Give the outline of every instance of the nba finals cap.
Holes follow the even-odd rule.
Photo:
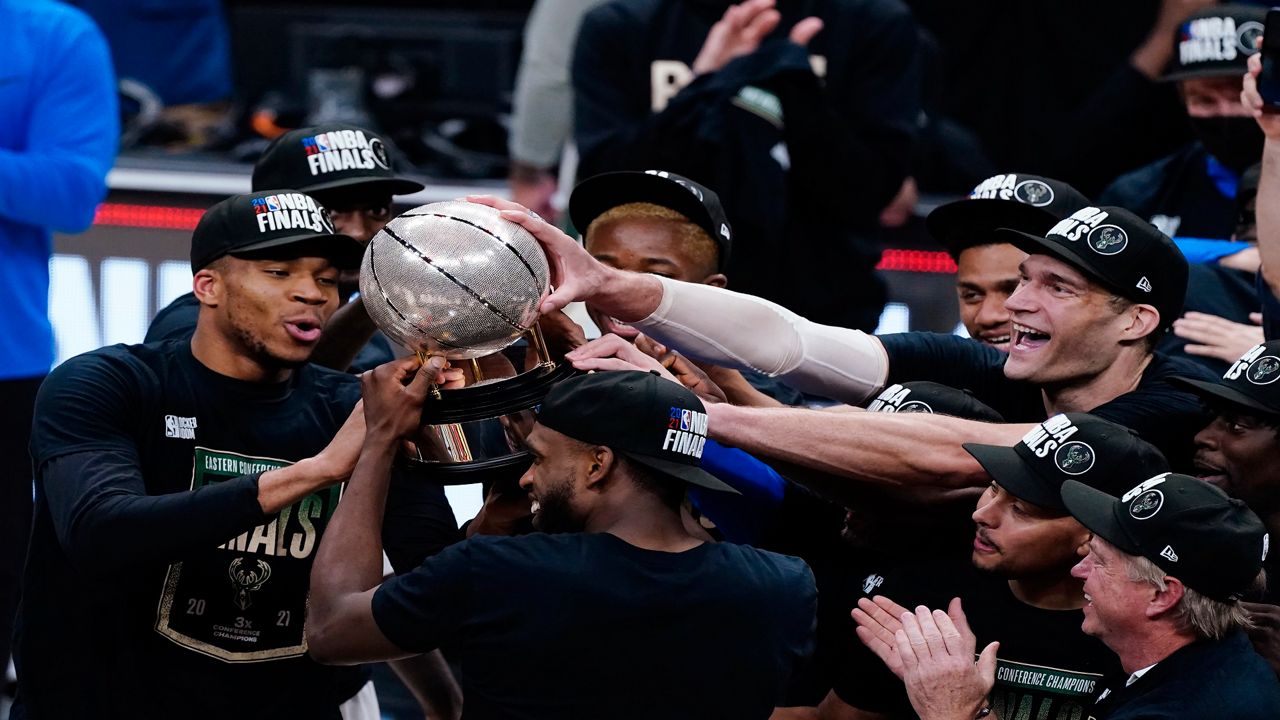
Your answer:
[[[422,183],[400,176],[394,170],[388,146],[378,135],[366,129],[346,124],[326,124],[293,130],[278,137],[269,145],[255,165],[252,177],[252,187],[256,190],[275,188],[295,188],[307,193],[341,189],[357,189],[396,195],[413,193],[425,189]]]
[[[734,489],[701,468],[701,457],[707,437],[707,414],[701,401],[685,387],[660,377],[656,372],[618,371],[595,373],[571,377],[554,386],[538,411],[537,423],[582,442],[607,446],[633,460],[677,479],[709,489],[737,493]]]
[[[579,183],[572,192],[569,201],[569,214],[574,227],[584,234],[594,220],[612,208],[631,203],[649,203],[678,212],[706,231],[717,244],[719,251],[718,271],[727,267],[732,247],[732,231],[726,214],[716,193],[702,185],[677,174],[659,170],[610,172],[593,176]]]
[[[1132,486],[1134,479],[1168,471],[1168,463],[1158,450],[1138,437],[1132,430],[1086,413],[1057,414],[1036,427],[1012,447],[967,443],[963,446],[1004,490],[1037,506],[1066,513],[1060,492],[1065,481],[1074,480],[1106,493],[1118,493]]]
[[[1260,414],[1270,417],[1280,417],[1280,340],[1276,339],[1252,347],[1233,364],[1219,381],[1208,381],[1185,377],[1170,378],[1171,383],[1187,387],[1202,398],[1215,404],[1227,404],[1245,409],[1250,414]]]
[[[997,231],[997,236],[1030,254],[1046,254],[1065,262],[1121,296],[1138,303],[1152,305],[1159,311],[1161,327],[1167,329],[1182,312],[1188,277],[1188,262],[1172,240],[1149,223],[1122,207],[1085,207],[1059,222],[1042,235],[1005,227]]]
[[[986,422],[1001,423],[1005,421],[997,411],[978,400],[968,391],[929,381],[911,381],[886,387],[865,408],[870,412],[893,413],[922,413],[943,415]]]
[[[284,252],[287,246],[306,244],[308,252],[313,248],[316,256],[329,258],[339,268],[357,267],[362,257],[364,247],[352,237],[336,233],[327,210],[311,197],[294,190],[270,190],[230,197],[210,207],[201,218],[192,234],[191,247],[191,265],[193,273],[226,255],[250,255],[269,250]],[[295,254],[300,248],[289,248],[288,252]]]
[[[1231,498],[1214,485],[1189,476],[1165,472],[1140,483],[1118,498],[1075,481],[1065,482],[1061,494],[1070,513],[1083,525],[1127,554],[1145,557],[1190,588],[1217,601],[1232,602],[1251,589],[1269,549],[1269,538],[1263,523],[1242,501]]]
[[[1266,12],[1266,7],[1240,4],[1221,4],[1195,12],[1178,27],[1174,40],[1174,57],[1161,80],[1176,81],[1193,78],[1232,77],[1238,78],[1245,73],[1248,57],[1258,52],[1255,41],[1263,34]]]
[[[990,177],[978,184],[967,198],[937,206],[924,221],[930,235],[957,260],[960,253],[974,246],[1006,242],[993,236],[997,228],[1012,228],[1036,235],[1043,235],[1060,220],[1090,204],[1089,199],[1065,182],[1041,176],[1022,173],[1008,173]]]

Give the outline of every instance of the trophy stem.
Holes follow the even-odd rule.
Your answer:
[[[544,337],[540,326],[535,322],[530,328],[527,334],[530,342],[539,359],[539,366],[545,368],[551,368],[556,365],[552,360]]]
[[[483,372],[477,358],[472,358],[469,360],[473,376],[473,382],[482,382],[485,378]]]

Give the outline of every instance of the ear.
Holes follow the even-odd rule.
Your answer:
[[[727,287],[727,277],[721,273],[715,273],[706,277],[701,283],[716,287],[723,288]]]
[[[1166,590],[1161,591],[1153,586],[1154,593],[1146,608],[1146,617],[1155,618],[1163,615],[1174,609],[1182,599],[1185,593],[1185,587],[1181,581],[1171,575],[1164,578]]]
[[[585,481],[586,489],[591,490],[602,490],[604,480],[611,472],[618,458],[608,446],[594,446],[589,453],[590,464]]]
[[[197,300],[203,305],[216,308],[221,301],[224,291],[224,280],[218,271],[205,267],[196,272],[193,279],[193,292]]]
[[[1162,324],[1162,320],[1159,313],[1154,306],[1143,304],[1133,304],[1128,311],[1129,323],[1125,330],[1125,340],[1137,341],[1158,331]]]

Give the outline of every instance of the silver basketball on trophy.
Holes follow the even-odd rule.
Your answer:
[[[495,208],[464,201],[448,201],[419,206],[393,219],[370,242],[363,259],[360,275],[360,290],[366,310],[377,326],[391,339],[416,352],[461,360],[487,356],[511,345],[536,324],[539,306],[549,289],[549,268],[537,240],[521,226],[502,218]]]

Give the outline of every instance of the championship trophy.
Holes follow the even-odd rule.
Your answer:
[[[426,471],[441,484],[469,484],[493,477],[491,472],[509,468],[522,472],[529,460],[524,440],[532,427],[536,408],[556,382],[575,373],[571,365],[553,361],[537,323],[539,306],[549,291],[549,268],[538,241],[522,227],[501,217],[496,209],[462,200],[420,205],[394,219],[371,240],[364,255],[360,275],[360,290],[367,313],[384,334],[425,360],[440,355],[471,373],[472,383],[457,389],[434,389],[423,410],[421,430],[413,440],[417,452],[408,458],[410,467]]]

